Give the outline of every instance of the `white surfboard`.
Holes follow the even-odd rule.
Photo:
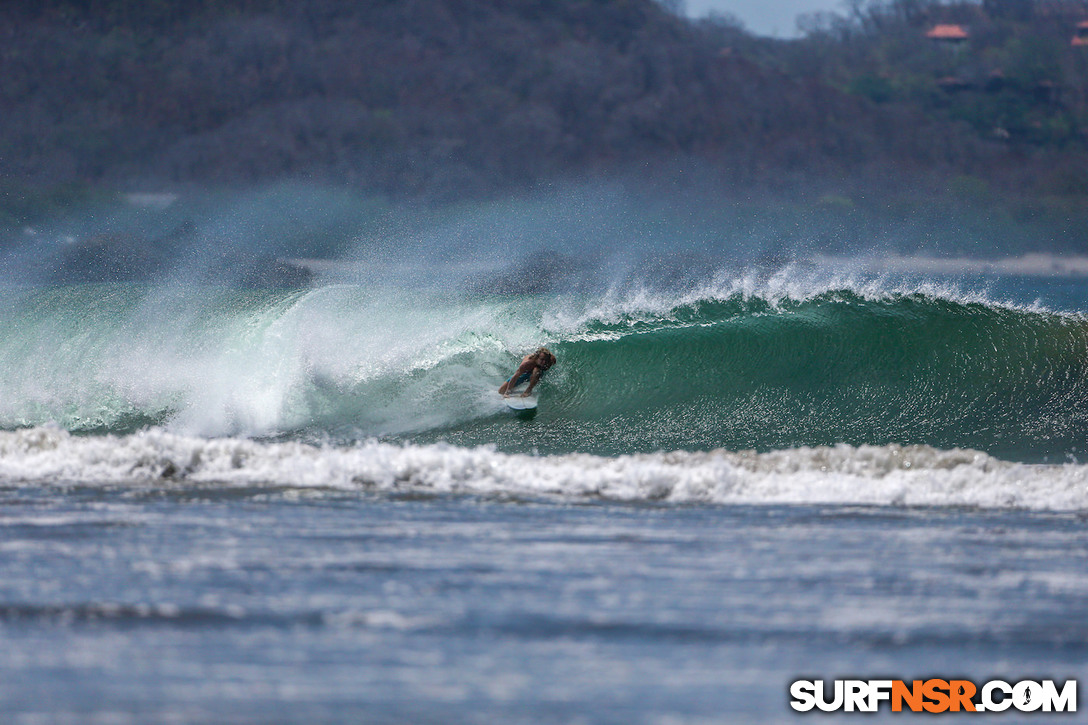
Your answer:
[[[536,396],[521,397],[520,393],[510,396],[504,397],[504,401],[509,408],[513,410],[531,410],[537,408],[537,400]]]

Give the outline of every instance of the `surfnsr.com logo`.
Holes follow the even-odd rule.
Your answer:
[[[1021,712],[1075,712],[1077,708],[1077,680],[1068,680],[1059,687],[1053,680],[1027,680],[1011,683],[1000,680],[991,680],[980,687],[968,680],[944,680],[940,679],[914,680],[910,683],[900,680],[834,680],[828,688],[823,680],[796,680],[790,686],[790,705],[795,711],[808,712],[816,709],[826,712],[876,712],[886,702],[893,712],[907,711],[932,713],[955,712],[1002,712],[1012,708]]]

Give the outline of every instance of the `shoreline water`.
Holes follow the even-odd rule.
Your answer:
[[[122,487],[0,486],[0,560],[6,573],[0,585],[0,718],[13,723],[224,723],[447,722],[488,723],[795,721],[787,699],[788,683],[797,678],[880,675],[912,680],[941,674],[1013,681],[1029,677],[1084,678],[1088,641],[1088,589],[1082,576],[1088,544],[1082,518],[1072,513],[842,505],[618,505],[455,497],[385,498],[345,491],[231,487],[167,487],[144,493]]]
[[[988,276],[1080,279],[1088,276],[1088,256],[1069,255],[1034,252],[1017,256],[997,257],[935,256],[884,254],[856,257],[843,257],[828,255],[814,255],[810,261],[816,265],[839,269],[853,267],[868,271],[923,276],[938,276],[959,277],[969,275],[983,275]]]

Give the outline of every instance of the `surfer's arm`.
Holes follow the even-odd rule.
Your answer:
[[[511,377],[499,388],[499,393],[505,395],[510,392],[515,385],[515,382],[525,373],[532,369],[532,362],[527,359],[526,358]]]
[[[534,368],[533,370],[526,390],[521,397],[526,397],[530,394],[540,378],[541,372],[540,368]]]

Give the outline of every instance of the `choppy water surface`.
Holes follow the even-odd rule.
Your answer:
[[[973,679],[1088,676],[1088,528],[1077,514],[957,509],[784,505],[584,505],[471,497],[403,498],[276,486],[5,486],[0,492],[0,641],[0,715],[5,722],[771,722],[788,719],[787,682],[803,676],[970,674]]]

